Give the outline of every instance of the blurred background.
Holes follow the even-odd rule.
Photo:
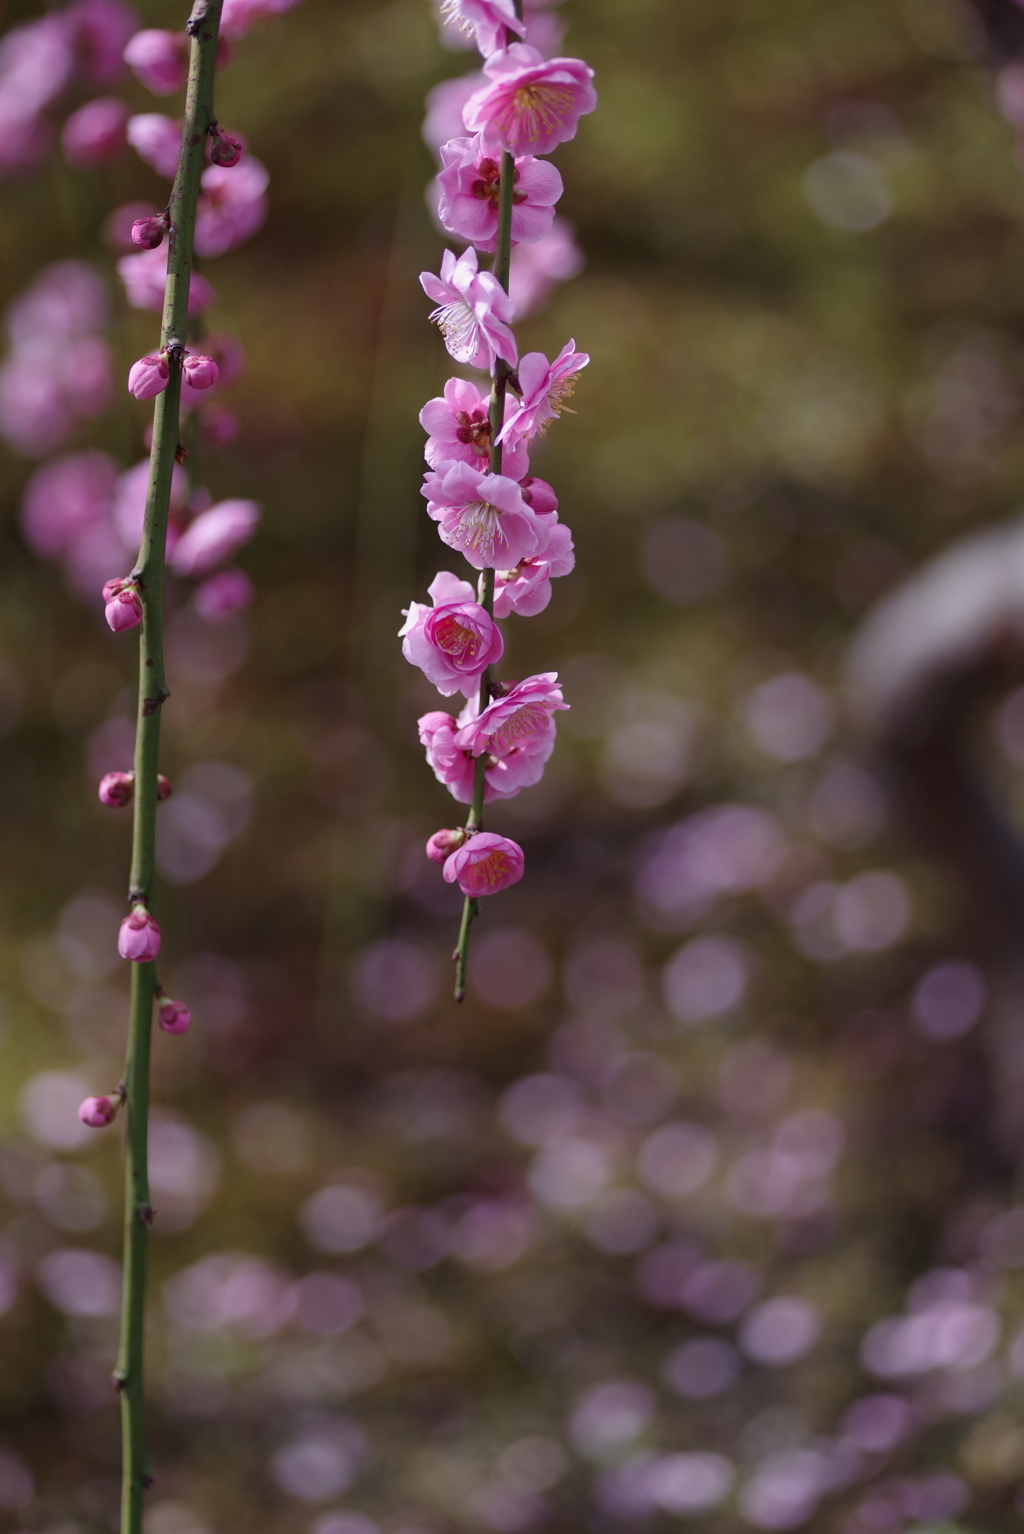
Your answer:
[[[600,108],[554,157],[564,177],[561,271],[584,268],[564,284],[534,279],[519,346],[553,355],[571,335],[593,361],[532,465],[556,487],[579,561],[541,617],[506,622],[507,675],[558,669],[570,706],[543,783],[487,813],[526,849],[526,879],[482,908],[462,1008],[450,996],[459,901],[422,853],[426,836],[459,816],[423,761],[415,724],[437,695],[400,657],[401,610],[446,563],[422,503],[420,407],[453,372],[416,278],[444,249],[423,198],[433,159],[420,134],[425,92],[475,61],[441,46],[428,0],[307,0],[241,40],[218,85],[218,115],[270,172],[265,226],[200,269],[216,291],[201,324],[241,341],[248,361],[192,434],[179,505],[242,497],[262,506],[259,533],[238,557],[256,592],[248,610],[203,610],[193,583],[171,577],[163,764],[177,791],[160,813],[162,979],[196,1017],[187,1038],[155,1037],[149,1534],[418,1534],[810,1527],[845,1534],[1015,1529],[1024,1510],[1024,961],[1024,522],[1024,192],[1015,133],[1024,116],[1024,12],[1011,0],[726,0],[565,0],[566,51],[595,67]],[[120,1428],[112,1387],[120,1251],[120,1130],[84,1130],[76,1105],[120,1078],[129,980],[114,948],[129,863],[129,818],[96,803],[97,776],[130,765],[136,645],[105,628],[98,586],[131,567],[131,484],[151,412],[122,389],[129,363],[155,344],[158,318],[129,304],[121,281],[126,203],[162,208],[168,184],[131,149],[93,170],[59,128],[100,90],[140,113],[181,111],[103,61],[102,28],[85,63],[51,68],[27,129],[0,113],[2,297],[8,316],[0,374],[0,823],[0,1527],[49,1534],[115,1529]],[[182,27],[182,4],[135,0],[144,25]],[[13,100],[18,48],[0,43],[0,105]],[[5,30],[51,15],[27,0],[0,5]]]

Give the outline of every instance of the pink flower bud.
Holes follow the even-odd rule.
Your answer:
[[[129,373],[128,390],[140,401],[155,397],[166,388],[169,377],[169,365],[166,357],[162,354],[145,356],[134,363]]]
[[[134,628],[143,621],[143,607],[138,587],[131,583],[118,584],[116,589],[108,595],[108,590],[114,583],[108,582],[104,588],[105,614],[106,621],[113,632],[118,633]]]
[[[71,115],[64,124],[61,140],[65,157],[70,165],[82,169],[94,169],[119,155],[127,146],[126,126],[129,114],[129,108],[117,98],[101,97],[87,103]]]
[[[90,1127],[99,1128],[109,1126],[114,1120],[121,1104],[120,1097],[105,1096],[92,1096],[85,1099],[79,1107],[78,1115],[82,1123]]]
[[[170,798],[173,793],[173,787],[168,778],[164,775],[158,773],[156,783],[156,795],[158,802],[163,802]]]
[[[145,249],[155,249],[162,244],[166,227],[165,219],[161,216],[145,216],[134,221],[131,228],[131,241],[133,245]]]
[[[161,998],[159,1007],[158,1019],[160,1028],[165,1032],[175,1035],[182,1035],[189,1031],[191,1020],[191,1012],[187,1005],[182,1002],[169,998]]]
[[[142,84],[155,94],[168,95],[175,93],[185,82],[188,66],[188,44],[184,34],[177,34],[161,29],[145,29],[135,33],[125,49],[123,57]]]
[[[134,772],[112,771],[104,775],[99,784],[98,795],[101,803],[109,807],[121,808],[127,806],[133,797],[135,777]]]
[[[466,839],[466,832],[461,828],[440,830],[432,835],[426,843],[426,855],[433,862],[443,865],[449,856],[463,845]]]
[[[217,364],[212,357],[198,354],[185,356],[183,367],[184,382],[192,388],[202,390],[211,387],[217,380],[219,372]]]
[[[212,163],[223,168],[230,168],[236,165],[241,158],[244,146],[241,140],[235,135],[221,132],[212,141],[210,149],[210,158]]]
[[[446,860],[443,870],[445,882],[457,882],[462,893],[471,897],[480,897],[493,894],[505,889],[523,877],[525,861],[523,851],[515,842],[494,833],[481,832],[472,837]]]
[[[160,950],[161,939],[159,927],[143,904],[137,904],[129,915],[121,923],[118,940],[118,950],[121,957],[141,963],[155,959]]]
[[[197,612],[204,622],[211,624],[221,623],[250,606],[255,594],[252,582],[242,570],[234,567],[213,575],[197,588],[193,600]]]

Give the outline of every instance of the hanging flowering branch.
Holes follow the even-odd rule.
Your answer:
[[[535,23],[518,0],[444,0],[441,17],[473,37],[486,62],[471,91],[454,90],[441,102],[436,89],[429,103],[431,131],[447,114],[457,112],[468,134],[439,143],[438,218],[447,233],[470,244],[459,258],[446,249],[439,274],[420,274],[449,353],[457,363],[491,372],[489,396],[472,381],[454,377],[419,416],[428,436],[423,494],[442,541],[480,572],[476,587],[445,570],[428,587],[433,606],[411,603],[401,632],[404,653],[446,697],[461,692],[467,701],[458,717],[436,710],[418,721],[429,764],[456,800],[471,806],[464,826],[434,833],[426,851],[465,897],[455,959],[457,1001],[464,998],[468,942],[480,897],[504,890],[524,876],[524,853],[515,841],[483,830],[484,804],[538,782],[554,747],[556,712],[566,707],[554,672],[516,682],[494,680],[505,647],[494,617],[539,614],[551,599],[551,578],[571,572],[575,560],[570,532],[558,519],[558,500],[550,485],[530,474],[529,446],[558,415],[588,359],[570,340],[552,363],[540,352],[520,358],[511,325],[517,310],[509,289],[512,248],[550,240],[563,181],[555,167],[537,157],[575,136],[579,118],[597,105],[590,67],[576,58],[548,57],[529,40]],[[478,251],[495,253],[491,271],[480,271]]]

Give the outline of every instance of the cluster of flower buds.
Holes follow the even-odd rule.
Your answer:
[[[566,708],[555,672],[517,682],[495,683],[490,672],[505,650],[495,618],[536,615],[550,603],[552,578],[568,574],[575,565],[571,532],[559,519],[557,495],[549,484],[530,473],[530,446],[560,414],[588,358],[569,340],[552,362],[540,352],[519,357],[512,325],[518,306],[498,275],[504,253],[499,249],[503,164],[512,170],[510,243],[513,251],[550,239],[563,186],[558,169],[540,157],[575,136],[579,119],[597,105],[591,70],[582,60],[546,55],[561,39],[543,12],[523,11],[512,0],[446,0],[440,11],[446,28],[457,27],[474,40],[484,58],[483,73],[434,89],[424,134],[437,150],[441,166],[432,203],[444,232],[467,245],[461,255],[445,250],[438,275],[427,271],[420,278],[451,357],[506,381],[503,419],[493,444],[489,397],[474,381],[453,377],[419,414],[427,435],[424,495],[442,541],[481,573],[479,588],[449,571],[440,571],[428,588],[431,605],[410,603],[402,630],[403,653],[446,697],[461,692],[467,701],[458,717],[439,711],[423,715],[418,726],[430,767],[458,801],[472,804],[483,757],[484,802],[510,797],[539,780],[554,747],[556,711]],[[436,832],[426,853],[469,898],[495,893],[522,878],[525,859],[515,841],[482,831],[471,815],[469,827]],[[494,272],[480,269],[479,252],[496,252]]]
[[[98,786],[98,796],[101,803],[108,807],[119,808],[126,807],[134,798],[135,774],[129,771],[110,771],[103,776]],[[164,774],[157,774],[157,800],[161,802],[171,798],[174,788]]]

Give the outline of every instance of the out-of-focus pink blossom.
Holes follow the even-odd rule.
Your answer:
[[[173,796],[173,786],[164,774],[158,773],[156,781],[156,796],[158,801],[162,802]]]
[[[82,73],[90,86],[104,88],[116,83],[124,73],[124,50],[129,40],[139,27],[139,17],[133,7],[120,0],[76,0],[65,11],[66,21],[71,30]]]
[[[172,180],[175,174],[180,146],[181,124],[160,113],[146,113],[133,116],[128,121],[126,129],[127,141],[136,151],[141,159],[161,176]]]
[[[566,28],[565,24],[545,0],[534,3],[524,0],[523,9],[523,18],[527,28],[524,40],[545,58],[550,59],[559,53]]]
[[[171,569],[180,576],[200,577],[208,574],[217,564],[233,555],[253,537],[260,517],[260,508],[254,501],[231,499],[218,504],[201,514],[185,531],[170,558]]]
[[[131,244],[139,248],[148,250],[157,248],[162,244],[167,225],[165,217],[157,215],[147,215],[133,221],[130,234]]]
[[[212,576],[196,589],[193,600],[196,611],[205,623],[217,624],[225,621],[249,607],[254,599],[255,591],[251,581],[242,569],[231,567]]]
[[[210,388],[217,382],[219,371],[217,364],[211,356],[200,354],[190,354],[185,357],[183,364],[183,380],[192,390],[203,391]]]
[[[478,250],[491,251],[496,249],[500,187],[500,163],[493,149],[487,149],[478,134],[475,138],[458,137],[441,146],[442,170],[437,178],[439,187],[438,214],[442,226],[450,233],[475,245]],[[528,156],[520,156],[515,162],[511,239],[513,244],[538,241],[551,231],[555,205],[564,191],[561,175],[551,163]]]
[[[78,1116],[82,1123],[90,1127],[98,1128],[109,1126],[114,1120],[121,1104],[121,1098],[103,1095],[86,1098],[79,1107]]]
[[[575,277],[583,269],[584,257],[574,240],[575,230],[565,219],[556,218],[549,234],[535,244],[518,246],[512,255],[510,273],[510,295],[516,306],[517,316],[521,319],[534,312],[557,284]]]
[[[476,600],[472,585],[443,570],[436,576],[428,589],[434,607],[412,602],[406,613],[406,621],[401,630],[403,655],[411,664],[418,666],[443,695],[449,696],[461,689],[468,696],[487,667],[501,659],[504,647],[500,632],[486,611]]]
[[[62,556],[74,541],[98,522],[109,517],[118,466],[109,455],[94,450],[53,459],[37,470],[26,486],[21,507],[21,528],[27,544],[39,555],[52,559]]]
[[[552,363],[540,352],[524,355],[517,372],[522,393],[518,404],[504,424],[498,440],[516,442],[544,435],[548,426],[566,407],[565,402],[573,393],[579,374],[589,361],[589,355],[575,351],[575,343],[570,339]]]
[[[105,774],[98,785],[98,796],[101,803],[109,807],[122,808],[127,806],[134,796],[135,772],[113,771]]]
[[[123,257],[117,262],[117,271],[125,287],[127,300],[131,306],[157,313],[162,311],[166,284],[167,254],[162,248]],[[189,315],[193,317],[215,301],[216,293],[205,277],[193,271],[190,278]]]
[[[117,478],[113,496],[112,523],[126,550],[133,553],[139,546],[142,537],[149,472],[149,459],[143,459]],[[167,550],[173,550],[181,531],[181,514],[187,499],[187,478],[183,468],[175,463],[172,474]]]
[[[465,130],[462,113],[464,105],[485,82],[486,78],[479,70],[469,74],[444,80],[430,90],[426,98],[427,113],[421,129],[424,141],[437,157],[442,144],[463,134]]]
[[[521,38],[525,31],[525,24],[517,15],[513,0],[441,0],[440,14],[445,24],[459,28],[464,34],[471,35],[485,58],[506,47],[509,31]]]
[[[466,839],[466,832],[462,828],[438,830],[428,839],[425,850],[428,858],[441,866],[453,852],[463,845]]]
[[[144,356],[135,362],[129,372],[128,389],[137,400],[143,401],[159,394],[166,388],[169,378],[169,364],[165,354]]]
[[[569,707],[563,699],[556,672],[536,675],[514,685],[505,696],[492,701],[483,713],[466,721],[454,736],[453,746],[475,757],[485,754],[494,761],[489,778],[499,797],[510,797],[524,787],[531,786],[541,779],[545,764],[553,752],[555,741],[554,713]],[[467,713],[474,711],[472,702]]]
[[[232,42],[242,37],[255,22],[286,13],[300,0],[224,0],[221,22],[221,33]]]
[[[139,963],[152,961],[159,954],[161,942],[160,928],[144,905],[138,903],[121,923],[118,940],[118,950],[121,957]]]
[[[61,139],[65,157],[72,166],[82,169],[92,169],[114,158],[123,151],[127,144],[126,125],[130,111],[124,102],[112,97],[99,97],[85,104],[67,119],[62,130]]]
[[[569,574],[575,566],[574,548],[569,528],[557,522],[552,528],[543,554],[524,561],[513,569],[496,571],[494,599],[494,615],[503,619],[514,613],[520,616],[534,616],[546,609],[551,599],[551,579]]]
[[[569,58],[544,59],[537,50],[523,43],[513,43],[510,47],[494,54],[483,67],[489,83],[474,93],[464,107],[463,118],[469,131],[483,133],[485,142],[499,145],[513,155],[546,153],[575,136],[579,118],[595,109],[597,97],[592,85],[593,71],[581,60]]]
[[[143,608],[138,587],[128,579],[122,578],[106,582],[103,591],[103,598],[105,605],[105,618],[112,631],[118,633],[126,631],[139,625],[143,618]]]
[[[141,83],[155,94],[163,96],[174,94],[185,84],[188,68],[188,40],[184,33],[179,34],[161,29],[145,29],[135,33],[124,49],[123,58]]]
[[[166,997],[160,1000],[158,1011],[158,1023],[162,1031],[172,1035],[182,1035],[188,1032],[191,1024],[191,1013],[186,1003]]]
[[[220,447],[227,446],[236,441],[240,432],[241,424],[238,414],[232,407],[220,401],[204,406],[201,419],[202,428],[205,441],[212,447]]]
[[[475,568],[509,569],[543,551],[549,534],[542,521],[524,500],[518,483],[502,475],[486,475],[464,463],[456,463],[426,475],[422,492],[428,499],[427,512],[438,524],[442,541],[461,552]]]
[[[101,331],[108,324],[109,308],[106,284],[96,271],[84,261],[69,260],[52,263],[43,269],[31,285],[10,304],[6,317],[6,326],[12,346],[17,349],[29,347],[41,339],[60,341]]]
[[[243,141],[236,135],[219,130],[210,147],[210,158],[212,163],[222,168],[231,168],[237,165],[242,156],[244,148]]]
[[[65,15],[55,11],[37,20],[11,28],[0,41],[0,94],[5,104],[27,119],[37,114],[58,96],[70,79],[75,65],[73,32]]]
[[[461,461],[479,469],[488,468],[490,446],[489,398],[474,382],[454,377],[446,383],[443,396],[428,401],[419,414],[420,423],[429,436],[423,453],[430,467],[440,471],[442,466]],[[510,478],[521,480],[529,471],[529,460],[525,444],[504,448],[501,471]],[[510,392],[506,397],[505,420],[517,406]]]
[[[446,882],[457,882],[462,893],[473,898],[496,894],[522,879],[525,861],[521,847],[513,841],[494,833],[479,832],[446,860],[442,874]]]
[[[267,214],[266,188],[269,182],[269,173],[260,161],[250,155],[230,169],[214,163],[204,171],[195,232],[195,250],[202,257],[215,257],[239,245],[249,238],[262,226]]]
[[[499,356],[514,366],[517,360],[516,343],[509,325],[515,314],[515,306],[491,272],[479,272],[477,252],[471,247],[457,259],[452,252],[445,250],[442,260],[440,277],[428,272],[420,273],[420,282],[426,294],[437,306],[429,316],[439,326],[450,354],[456,361],[478,367],[490,368]]]

